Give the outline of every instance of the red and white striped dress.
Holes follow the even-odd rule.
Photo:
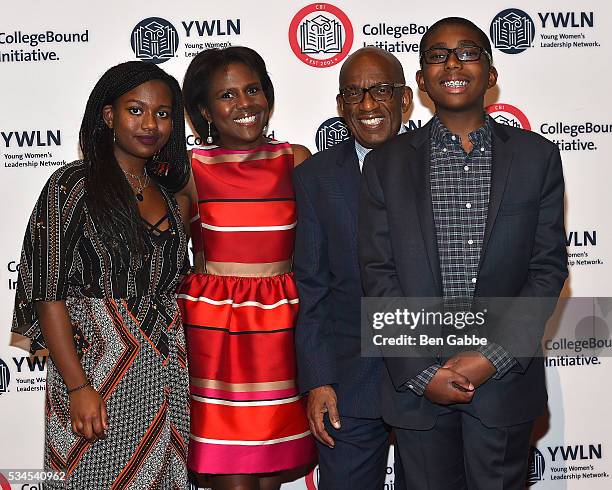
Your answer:
[[[299,301],[291,267],[296,221],[295,201],[291,180],[293,154],[290,144],[270,141],[253,150],[233,151],[214,146],[193,150],[192,165],[199,201],[199,229],[194,231],[194,245],[197,250],[200,238],[206,259],[206,274],[190,274],[181,289],[179,299],[186,331],[190,374],[191,422],[188,466],[191,471],[209,474],[241,474],[273,472],[305,465],[315,460],[315,450],[305,414],[305,407],[296,385],[296,367],[294,351],[294,327]]]

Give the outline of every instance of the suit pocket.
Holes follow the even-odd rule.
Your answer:
[[[527,202],[504,203],[500,206],[499,215],[503,216],[507,216],[518,215],[528,213],[534,213],[538,211],[538,201],[525,201]]]

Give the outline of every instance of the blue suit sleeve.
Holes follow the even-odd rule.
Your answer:
[[[564,220],[564,182],[560,154],[555,145],[549,154],[540,195],[537,226],[535,232],[532,252],[526,281],[520,292],[517,304],[510,308],[502,321],[490,328],[488,333],[489,341],[502,347],[515,361],[509,369],[514,372],[525,372],[539,348],[546,323],[553,312],[565,280],[568,276]],[[535,298],[530,301],[521,301],[520,298]]]
[[[296,354],[298,367],[298,383],[301,391],[305,392],[320,386],[337,384],[337,380],[333,325],[330,310],[330,276],[327,249],[328,245],[325,232],[320,222],[308,190],[297,170],[294,174],[294,182],[298,213],[298,220],[294,261],[294,271],[298,288],[300,303],[299,313],[295,333]]]

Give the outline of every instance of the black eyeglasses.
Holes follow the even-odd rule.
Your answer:
[[[471,62],[478,61],[481,57],[483,53],[491,64],[492,63],[492,59],[489,53],[483,48],[479,46],[463,46],[459,47],[453,48],[434,47],[423,52],[421,56],[421,61],[423,61],[427,64],[438,64],[445,63],[451,53],[454,53],[458,60],[462,62]]]
[[[376,101],[382,102],[390,100],[393,96],[394,90],[406,86],[403,84],[378,83],[368,88],[355,87],[351,86],[340,89],[340,94],[344,102],[348,104],[354,104],[361,103],[365,97],[365,93],[368,92],[372,98]]]

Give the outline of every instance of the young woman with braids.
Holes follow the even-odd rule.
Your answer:
[[[45,468],[65,472],[65,482],[46,482],[46,488],[95,489],[187,488],[185,461],[188,435],[188,382],[183,331],[174,294],[186,263],[187,238],[179,207],[172,193],[184,187],[190,172],[184,145],[185,140],[182,98],[178,82],[155,65],[142,62],[127,62],[109,69],[96,84],[88,100],[80,131],[80,146],[83,158],[59,169],[48,179],[29,221],[23,246],[12,331],[31,337],[31,351],[49,348],[46,406]]]

